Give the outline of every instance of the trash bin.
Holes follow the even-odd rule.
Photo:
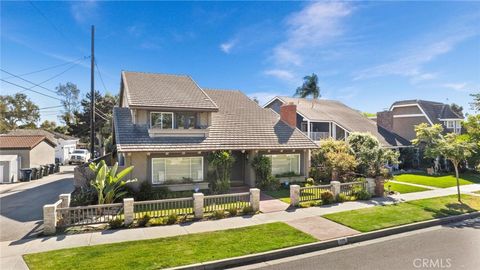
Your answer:
[[[38,179],[38,168],[32,168],[31,180],[35,180]]]
[[[49,174],[49,165],[45,165],[41,166],[43,167],[43,176],[48,176]]]
[[[54,172],[55,164],[48,164],[49,168],[49,174],[54,174]]]
[[[60,163],[56,163],[55,166],[55,171],[56,173],[60,172]]]
[[[32,169],[28,168],[24,168],[26,169],[20,169],[20,170],[22,174],[21,182],[22,180],[22,182],[26,182],[31,181],[31,179]]]
[[[43,176],[43,168],[41,165],[38,169],[38,172],[37,179],[41,179]]]

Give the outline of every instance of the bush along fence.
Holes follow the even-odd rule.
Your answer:
[[[345,183],[341,183],[337,181],[333,181],[327,185],[319,185],[315,186],[301,187],[298,185],[290,185],[290,195],[291,205],[297,207],[302,203],[324,200],[332,200],[327,203],[329,203],[341,196],[354,196],[360,191],[364,192],[372,196],[383,196],[383,180],[379,178],[379,179],[368,178],[364,181],[361,181]],[[330,194],[331,198],[324,196]]]
[[[171,199],[144,201],[136,201],[132,198],[125,198],[122,203],[105,204],[75,207],[70,207],[71,194],[61,194],[58,201],[53,204],[48,204],[43,207],[44,228],[44,235],[50,235],[56,233],[57,228],[62,227],[89,225],[107,223],[118,221],[123,221],[125,226],[130,226],[136,221],[141,221],[146,215],[150,218],[166,218],[172,215],[177,216],[188,216],[195,219],[200,219],[214,215],[222,211],[237,212],[249,212],[245,214],[255,213],[259,211],[260,194],[260,190],[256,188],[252,188],[249,192],[206,196],[202,193],[194,193],[192,197]]]

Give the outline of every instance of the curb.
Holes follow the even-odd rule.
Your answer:
[[[480,217],[480,212],[473,212],[470,213],[442,218],[409,224],[356,235],[318,242],[286,248],[249,255],[219,260],[176,267],[167,269],[174,270],[189,270],[224,269],[230,267],[235,267],[258,263],[302,254],[312,252],[365,241],[416,230],[460,221]]]

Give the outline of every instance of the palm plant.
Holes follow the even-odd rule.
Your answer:
[[[308,75],[304,77],[304,81],[301,87],[298,87],[294,96],[297,96],[301,98],[305,98],[311,95],[314,99],[318,99],[321,95],[320,94],[320,89],[318,85],[318,76],[314,73],[311,74],[313,75]]]
[[[98,196],[98,204],[108,204],[112,203],[119,198],[123,197],[127,192],[121,188],[128,183],[137,181],[137,179],[127,180],[122,180],[127,174],[131,173],[134,167],[132,165],[118,173],[117,174],[118,164],[117,162],[112,168],[109,168],[103,160],[97,164],[93,163],[88,164],[90,169],[95,172],[96,177],[92,180],[91,184],[97,192]]]

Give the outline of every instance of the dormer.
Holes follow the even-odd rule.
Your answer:
[[[150,137],[208,137],[211,123],[212,113],[218,112],[218,107],[208,95],[188,76],[145,73],[124,71],[122,74],[120,97],[120,107],[129,107],[131,112],[133,124],[140,126],[147,126]]]

